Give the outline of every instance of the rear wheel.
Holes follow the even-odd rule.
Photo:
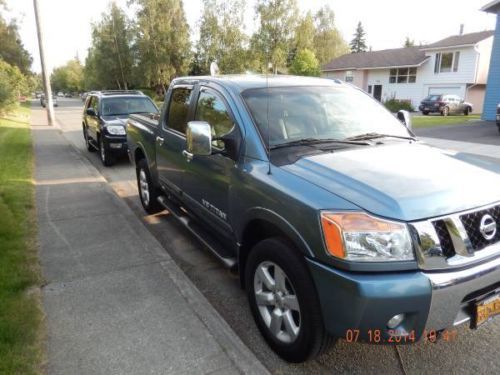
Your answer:
[[[467,106],[464,110],[463,114],[466,116],[468,116],[470,112],[470,108],[468,107]]]
[[[445,106],[442,110],[441,113],[442,116],[448,116],[449,114],[449,108]]]
[[[423,113],[422,111],[423,115],[428,115],[429,113],[429,111],[423,111]]]
[[[141,159],[137,164],[136,173],[140,200],[143,207],[148,214],[154,214],[159,212],[163,210],[163,207],[159,204],[158,200],[159,192],[152,182],[151,176],[149,170],[148,164],[146,159]]]
[[[247,261],[245,274],[247,293],[253,316],[260,331],[271,348],[286,361],[299,363],[323,353],[329,346],[334,339],[325,332],[319,301],[314,285],[304,261],[303,256],[298,254],[287,242],[280,238],[270,238],[259,243],[252,250]]]
[[[104,166],[112,166],[114,163],[114,157],[110,151],[106,148],[103,137],[101,135],[99,138],[99,145],[100,157],[101,161]]]

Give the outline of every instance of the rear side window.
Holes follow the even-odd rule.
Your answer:
[[[189,106],[192,90],[191,88],[182,87],[180,88],[174,88],[172,92],[168,113],[167,123],[167,127],[178,131],[184,134],[186,133],[187,121]]]

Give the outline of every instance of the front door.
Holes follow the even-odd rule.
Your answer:
[[[187,163],[186,157],[182,154],[186,147],[186,132],[187,124],[190,108],[190,103],[193,90],[192,86],[181,85],[173,87],[169,100],[169,104],[164,113],[161,120],[161,128],[156,139],[156,156],[158,176],[161,184],[178,196],[182,192],[183,179]]]
[[[229,225],[228,210],[228,200],[232,169],[234,169],[235,162],[222,152],[224,147],[223,141],[215,140],[212,144],[214,154],[207,156],[194,156],[187,166],[185,178],[183,184],[186,201],[192,210],[200,213],[200,217],[207,219],[209,224],[226,237],[230,237],[232,232]],[[194,119],[200,121],[205,121],[211,125],[213,138],[219,137],[237,129],[234,118],[230,111],[226,102],[220,94],[213,89],[202,87],[198,95]]]
[[[85,118],[87,126],[88,135],[97,142],[97,136],[99,123],[98,112],[99,106],[98,99],[96,96],[92,96],[88,102],[88,105],[86,109],[91,108],[93,109],[96,115],[94,116],[88,115],[85,111]]]
[[[382,85],[374,85],[373,88],[373,96],[376,100],[381,101],[382,99]]]

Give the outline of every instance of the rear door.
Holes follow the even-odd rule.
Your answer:
[[[164,116],[161,121],[161,126],[155,141],[157,168],[160,183],[175,194],[180,196],[183,189],[183,179],[187,164],[187,160],[183,153],[186,148],[186,131],[188,119],[191,113],[191,98],[193,94],[193,85],[177,85],[172,88],[170,94]]]

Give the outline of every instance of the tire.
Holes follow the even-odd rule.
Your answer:
[[[428,115],[429,113],[429,111],[423,111],[422,114],[424,115]]]
[[[464,110],[463,114],[466,116],[468,116],[470,112],[470,108],[468,107],[467,106]]]
[[[334,339],[325,331],[319,301],[314,284],[302,256],[283,239],[276,237],[261,241],[251,251],[246,264],[245,283],[250,306],[255,322],[268,344],[280,357],[289,362],[298,363],[316,357],[328,349]],[[276,275],[283,275],[277,279],[285,282],[275,282]],[[258,296],[265,302],[257,303]],[[270,328],[274,325],[273,320],[276,322],[275,329]]]
[[[105,147],[104,141],[102,136],[99,136],[99,151],[101,161],[104,166],[108,167],[113,165],[114,163],[114,157],[110,151]]]
[[[86,145],[86,149],[90,152],[95,152],[96,150],[92,144],[90,143],[88,135],[88,131],[85,125],[83,125],[83,132],[84,140]]]
[[[154,214],[163,211],[164,209],[159,203],[157,199],[160,194],[159,190],[154,186],[146,159],[141,159],[137,164],[136,172],[137,182],[140,200],[143,207],[145,211],[149,214]]]
[[[446,117],[447,116],[449,115],[449,108],[445,106],[441,112],[441,115]]]

